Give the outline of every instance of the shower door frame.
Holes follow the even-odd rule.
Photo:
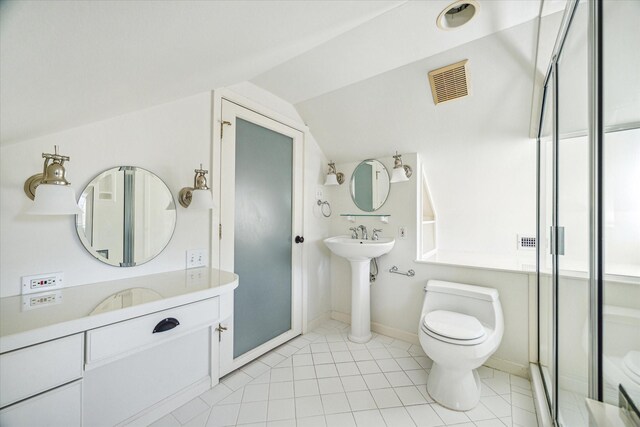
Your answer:
[[[590,0],[588,4],[589,9],[588,26],[588,69],[589,123],[588,127],[589,153],[589,232],[589,337],[588,398],[603,401],[602,366],[602,328],[603,276],[603,154],[604,141],[603,76],[602,0]],[[553,293],[552,322],[553,340],[552,344],[553,362],[554,366],[552,384],[547,384],[539,362],[538,367],[545,390],[547,403],[554,423],[558,425],[559,410],[558,405],[558,271],[558,146],[560,139],[558,127],[558,85],[559,77],[558,63],[580,0],[569,0],[544,81],[541,110],[536,141],[537,172],[536,229],[537,242],[540,242],[542,237],[540,208],[541,204],[541,146],[548,90],[553,90],[552,149],[553,153],[552,240],[553,265],[552,278]],[[540,245],[537,245],[536,281],[538,301],[540,301]],[[540,341],[540,305],[538,305],[538,344]],[[549,387],[553,387],[552,400],[549,395]],[[540,345],[538,345],[538,362],[540,358]]]

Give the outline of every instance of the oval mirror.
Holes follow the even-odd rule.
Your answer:
[[[176,221],[176,208],[171,192],[164,182],[150,171],[138,167],[128,166],[120,166],[106,171],[95,177],[82,192],[78,203],[82,211],[76,218],[76,229],[81,242],[90,253],[99,260],[112,266],[125,267],[140,265],[154,258],[167,246],[174,232]]]
[[[361,162],[355,169],[351,177],[350,188],[351,196],[353,201],[359,209],[368,212],[372,212],[380,208],[385,202],[388,196],[390,188],[390,183],[389,174],[385,166],[377,160],[369,159]]]

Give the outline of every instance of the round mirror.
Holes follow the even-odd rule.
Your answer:
[[[83,191],[78,203],[82,211],[76,218],[76,229],[81,242],[90,253],[99,260],[112,266],[129,267],[142,264],[156,257],[168,244],[174,232],[176,221],[176,208],[171,192],[164,182],[150,171],[138,167],[124,166],[107,170],[94,178]]]
[[[351,196],[353,201],[359,209],[368,212],[373,212],[380,208],[385,202],[388,196],[390,187],[390,181],[388,172],[385,166],[377,160],[368,159],[362,162],[356,167],[351,178],[350,187]]]

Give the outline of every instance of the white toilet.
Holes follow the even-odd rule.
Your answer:
[[[427,382],[427,391],[434,400],[448,408],[460,411],[472,409],[479,401],[481,384],[480,379],[475,369],[481,366],[496,350],[500,344],[504,329],[504,320],[497,289],[442,281],[430,280],[425,287],[426,292],[419,325],[419,339],[423,349],[433,363]]]

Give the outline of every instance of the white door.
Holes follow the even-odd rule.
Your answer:
[[[224,375],[302,333],[302,245],[296,243],[296,237],[302,236],[303,171],[303,133],[288,126],[227,100],[222,99],[223,135],[221,141],[220,269],[239,274],[239,285],[233,296],[233,316],[221,322],[229,329],[222,334],[220,346],[220,374]]]

